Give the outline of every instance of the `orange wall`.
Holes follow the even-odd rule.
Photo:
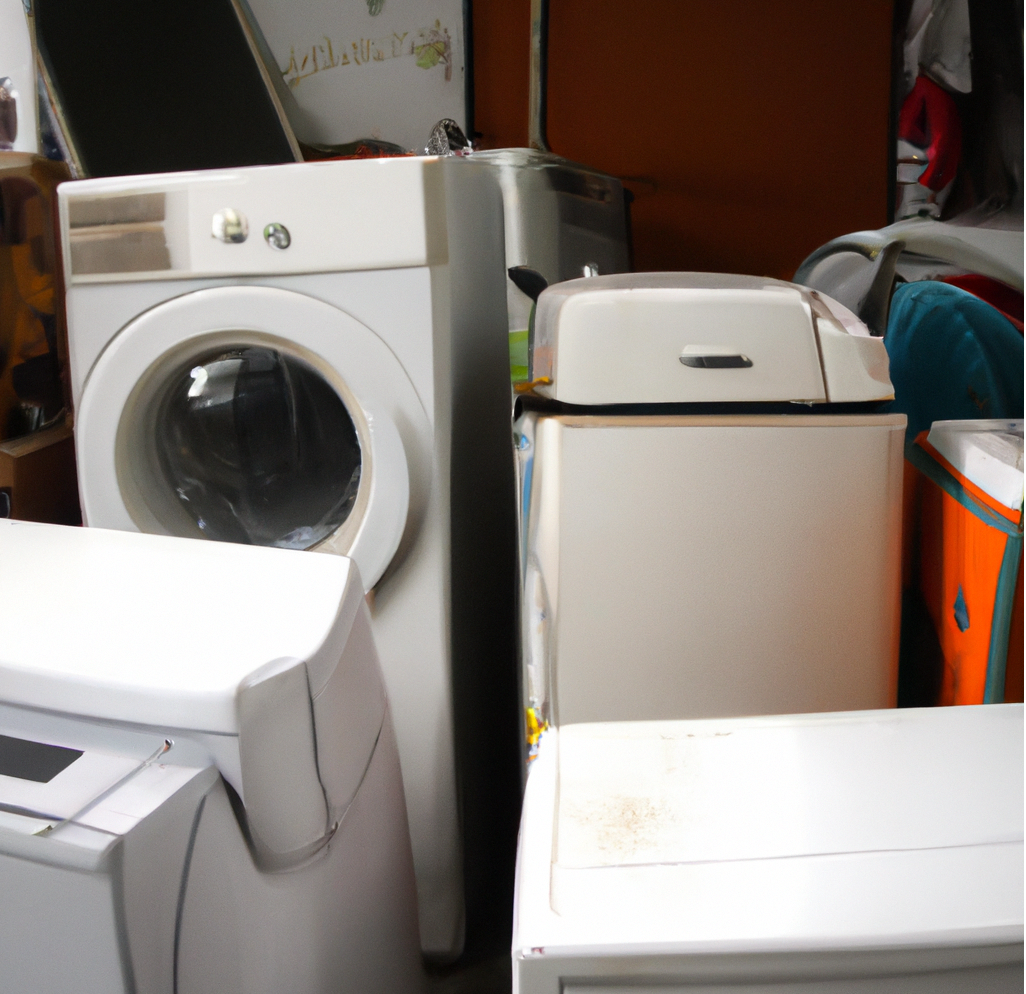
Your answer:
[[[477,143],[486,148],[525,147],[528,141],[529,50],[530,42],[530,0],[472,0],[473,38],[474,129]]]
[[[548,134],[553,151],[619,176],[636,197],[632,213],[636,270],[687,269],[739,271],[789,278],[805,255],[833,236],[887,224],[887,148],[892,4],[887,0],[718,0],[652,0],[645,4],[626,4],[619,0],[550,0]],[[487,148],[523,144],[526,139],[530,16],[528,0],[476,0],[474,6],[475,126]]]

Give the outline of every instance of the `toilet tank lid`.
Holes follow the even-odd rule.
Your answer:
[[[197,731],[234,734],[239,730],[234,697],[240,681],[271,661],[289,657],[306,661],[313,695],[324,686],[340,657],[364,592],[357,569],[347,557],[124,532],[0,520],[0,702],[102,719]]]

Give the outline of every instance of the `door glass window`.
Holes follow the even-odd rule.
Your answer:
[[[361,451],[356,427],[340,396],[314,368],[292,356],[263,346],[239,346],[198,358],[170,379],[156,410],[156,451],[162,473],[183,507],[207,537],[217,540],[296,549],[309,548],[333,533],[347,518],[355,505],[361,474]]]

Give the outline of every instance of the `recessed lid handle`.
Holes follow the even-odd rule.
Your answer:
[[[693,368],[718,369],[732,369],[752,367],[753,361],[742,353],[726,354],[693,354],[687,353],[680,356],[679,360],[683,365]]]

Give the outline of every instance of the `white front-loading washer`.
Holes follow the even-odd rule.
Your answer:
[[[453,589],[486,590],[514,572],[512,490],[501,197],[487,170],[464,159],[399,158],[316,163],[85,181],[61,187],[60,198],[78,467],[84,519],[90,525],[343,554],[357,561],[369,595],[373,626],[395,719],[410,818],[425,951],[445,957],[459,951],[463,898],[453,725],[453,645],[467,668],[484,668],[489,638],[513,652],[511,599],[465,605]],[[472,631],[459,626],[473,614]]]

